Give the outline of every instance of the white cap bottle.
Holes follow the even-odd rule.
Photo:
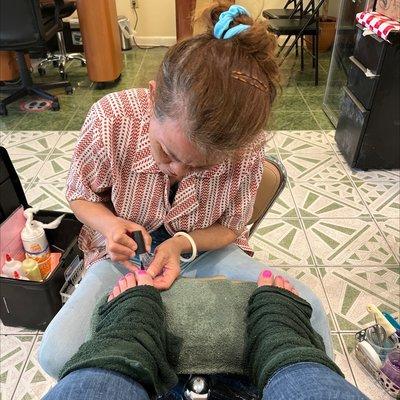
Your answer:
[[[6,254],[6,261],[3,266],[1,271],[1,275],[5,277],[17,279],[19,279],[21,275],[22,271],[22,263],[19,261],[14,259],[9,255],[11,254]]]

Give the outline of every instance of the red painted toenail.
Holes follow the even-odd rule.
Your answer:
[[[139,270],[138,269],[137,274],[142,274],[140,275],[147,274],[147,271],[145,270]]]
[[[272,272],[269,270],[264,270],[263,274],[261,275],[265,278],[270,278],[272,276]]]

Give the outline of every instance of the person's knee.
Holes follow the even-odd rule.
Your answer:
[[[38,360],[39,364],[44,371],[53,378],[57,379],[60,371],[64,363],[58,358],[60,357],[55,357],[54,352],[54,344],[42,342],[41,347],[40,345],[38,356]]]

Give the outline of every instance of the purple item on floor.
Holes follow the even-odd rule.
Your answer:
[[[394,384],[399,388],[400,388],[400,349],[396,349],[389,353],[389,354],[384,364],[381,369],[381,372],[385,374],[392,382]]]

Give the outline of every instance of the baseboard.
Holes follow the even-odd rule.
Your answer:
[[[176,42],[176,37],[174,36],[135,36],[135,39],[138,45],[145,46],[171,46],[175,44]]]

